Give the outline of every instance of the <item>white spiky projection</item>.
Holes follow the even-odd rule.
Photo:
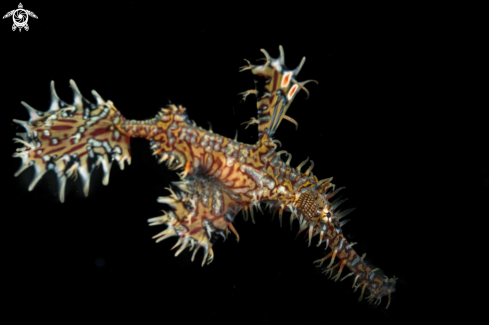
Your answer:
[[[26,129],[15,141],[24,145],[13,155],[23,160],[17,175],[32,165],[35,170],[35,176],[28,190],[33,189],[39,179],[50,169],[56,173],[59,183],[59,198],[63,203],[67,178],[80,176],[87,196],[92,170],[101,165],[104,171],[103,184],[108,185],[110,168],[115,159],[123,170],[125,161],[131,163],[130,138],[137,137],[147,139],[155,156],[174,170],[180,170],[180,181],[173,184],[175,191],[170,187],[170,196],[158,198],[158,202],[168,205],[170,209],[158,217],[148,219],[151,226],[165,225],[166,229],[154,236],[157,242],[173,237],[177,237],[176,256],[188,247],[193,253],[193,261],[201,247],[203,252],[202,266],[214,259],[213,245],[221,238],[225,240],[231,231],[240,239],[233,222],[239,212],[254,219],[254,208],[262,212],[260,205],[265,204],[274,213],[278,212],[281,225],[284,211],[290,213],[290,225],[296,219],[299,223],[299,233],[307,231],[309,246],[318,235],[318,246],[325,242],[325,249],[331,249],[327,255],[315,262],[320,266],[330,258],[329,264],[324,272],[330,276],[336,271],[333,281],[354,276],[354,287],[361,290],[360,300],[368,289],[370,302],[380,303],[382,297],[387,296],[390,304],[391,293],[395,291],[396,277],[388,278],[378,269],[371,268],[355,251],[343,235],[342,226],[349,220],[341,220],[354,209],[341,211],[339,207],[344,200],[331,201],[342,188],[335,189],[331,178],[319,180],[312,173],[314,162],[302,173],[307,160],[295,167],[290,166],[292,155],[283,150],[277,151],[280,142],[273,137],[282,120],[298,123],[286,114],[294,98],[307,82],[298,82],[296,78],[306,59],[295,70],[285,67],[283,50],[280,46],[280,58],[271,58],[265,50],[265,63],[261,65],[247,64],[241,71],[250,70],[255,79],[255,88],[243,93],[244,98],[254,94],[257,99],[257,115],[245,124],[258,124],[259,141],[255,144],[247,144],[214,133],[197,126],[188,119],[186,108],[170,104],[157,113],[155,117],[145,120],[130,120],[122,116],[111,101],[105,101],[96,92],[91,91],[97,103],[92,104],[82,96],[74,82],[69,81],[75,97],[71,105],[60,100],[51,84],[51,105],[48,111],[41,112],[24,103],[30,114],[29,121],[15,121]],[[345,267],[351,271],[341,278]],[[288,160],[281,159],[285,153]]]

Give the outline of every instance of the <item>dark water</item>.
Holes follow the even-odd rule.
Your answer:
[[[469,140],[458,150],[460,128],[468,113],[450,116],[438,95],[439,85],[450,77],[438,52],[445,40],[444,29],[431,28],[430,18],[395,7],[382,14],[379,8],[293,8],[257,7],[215,8],[227,13],[219,15],[212,9],[155,7],[125,2],[116,6],[74,5],[53,6],[23,3],[40,18],[29,18],[30,31],[11,32],[11,21],[2,20],[1,33],[4,53],[2,138],[4,145],[3,244],[4,293],[8,301],[7,310],[20,319],[53,319],[124,320],[130,317],[168,322],[231,324],[325,324],[329,322],[431,320],[473,316],[475,308],[473,290],[483,282],[480,266],[472,277],[472,268],[483,257],[471,258],[475,251],[466,213],[485,204],[480,216],[487,212],[488,185],[487,150],[469,146],[480,139],[479,128],[469,129]],[[88,199],[83,196],[79,182],[68,182],[65,204],[58,203],[55,175],[47,174],[31,193],[26,190],[33,172],[27,171],[17,178],[12,177],[21,160],[9,158],[15,147],[10,140],[18,130],[10,119],[28,119],[19,102],[23,100],[42,111],[49,107],[49,82],[54,79],[59,96],[70,102],[69,79],[74,79],[87,99],[92,89],[113,102],[126,117],[140,119],[151,117],[170,101],[187,107],[189,117],[205,128],[211,121],[214,132],[233,138],[238,127],[238,141],[256,143],[256,127],[245,128],[239,124],[254,115],[253,99],[241,104],[237,93],[253,87],[252,74],[237,72],[245,57],[255,63],[263,47],[276,58],[279,44],[284,46],[287,65],[293,69],[304,55],[308,58],[298,80],[317,79],[320,85],[309,84],[310,98],[300,93],[287,113],[299,123],[299,130],[285,120],[276,134],[297,165],[308,156],[315,161],[314,174],[321,178],[333,176],[336,186],[346,186],[349,207],[357,207],[344,229],[348,239],[358,243],[354,248],[388,275],[400,277],[388,311],[385,297],[380,307],[370,306],[366,300],[358,303],[359,292],[353,293],[351,279],[336,283],[329,280],[311,263],[325,254],[323,249],[308,247],[306,241],[288,228],[288,214],[281,229],[268,211],[256,217],[256,225],[237,217],[236,227],[242,239],[238,245],[233,236],[214,245],[215,262],[202,268],[199,261],[192,263],[188,251],[174,258],[174,238],[155,245],[151,237],[162,229],[148,226],[146,219],[159,215],[164,207],[155,200],[168,193],[164,188],[179,177],[152,158],[147,142],[137,139],[132,141],[132,164],[122,171],[114,165],[107,188],[101,184],[101,171],[94,174]],[[463,205],[456,197],[463,181],[473,204]],[[457,172],[446,166],[463,155],[468,166]],[[250,9],[247,18],[224,20]]]

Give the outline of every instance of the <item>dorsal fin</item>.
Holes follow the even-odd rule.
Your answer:
[[[311,80],[299,82],[295,79],[302,67],[305,61],[305,56],[298,67],[292,70],[285,67],[283,46],[280,46],[280,56],[277,58],[273,58],[263,49],[261,50],[265,55],[266,62],[262,65],[253,65],[248,62],[247,66],[242,67],[240,71],[249,70],[253,73],[255,81],[255,89],[250,90],[242,93],[244,99],[249,95],[253,94],[257,96],[257,107],[259,138],[261,139],[266,134],[271,138],[283,119],[288,120],[297,125],[296,121],[285,115],[288,109],[300,89],[307,91],[304,86],[308,82],[313,81],[317,83],[317,81]]]

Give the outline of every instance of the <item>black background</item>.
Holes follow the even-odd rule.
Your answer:
[[[487,143],[483,111],[488,105],[470,101],[483,87],[475,85],[466,93],[467,71],[475,72],[478,48],[461,28],[463,15],[425,8],[308,6],[297,3],[290,6],[245,4],[233,7],[183,4],[176,6],[120,1],[111,5],[39,2],[23,2],[24,8],[33,11],[39,18],[29,18],[30,31],[11,32],[11,19],[2,20],[0,30],[2,49],[2,126],[4,177],[2,251],[6,308],[19,319],[100,320],[152,319],[160,323],[269,324],[308,324],[333,321],[431,319],[473,316],[475,296],[471,293],[484,279],[469,275],[482,256],[471,258],[476,246],[467,217],[487,217],[488,174]],[[276,58],[279,44],[284,46],[287,67],[294,68],[304,55],[308,58],[297,80],[317,79],[319,84],[309,83],[310,98],[301,92],[287,113],[299,123],[299,128],[284,120],[276,134],[296,165],[309,156],[315,163],[314,173],[320,178],[334,176],[334,184],[346,187],[347,207],[357,207],[344,231],[356,250],[388,275],[400,277],[390,308],[370,306],[365,300],[358,303],[359,292],[353,293],[350,279],[334,284],[311,263],[324,255],[323,249],[308,247],[302,236],[294,240],[298,227],[290,231],[286,214],[283,229],[268,211],[253,224],[238,217],[235,225],[242,238],[238,245],[233,235],[214,246],[215,262],[202,268],[199,261],[192,263],[188,251],[174,258],[174,238],[156,245],[150,237],[163,229],[147,226],[147,219],[161,214],[164,207],[155,200],[168,194],[164,188],[179,177],[153,158],[146,140],[132,139],[132,164],[123,171],[114,165],[107,188],[101,184],[101,171],[94,173],[88,199],[83,196],[79,182],[68,182],[65,204],[58,202],[55,174],[48,173],[31,192],[26,191],[33,171],[14,177],[20,161],[10,157],[16,146],[10,141],[20,129],[11,120],[28,118],[20,100],[43,111],[49,107],[49,81],[55,80],[58,96],[69,102],[72,96],[68,81],[73,78],[84,95],[91,101],[90,89],[96,89],[103,98],[112,100],[126,118],[148,119],[169,102],[186,105],[190,118],[205,128],[210,121],[214,132],[232,138],[239,129],[238,141],[256,143],[256,126],[245,129],[240,124],[256,114],[253,98],[243,103],[237,94],[254,86],[250,72],[238,73],[244,58],[256,63],[262,47]],[[0,6],[4,13],[17,7],[16,1]],[[462,190],[471,202],[461,200]]]

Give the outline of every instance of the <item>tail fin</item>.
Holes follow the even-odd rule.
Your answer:
[[[97,104],[91,103],[81,95],[74,81],[70,79],[70,84],[74,94],[73,104],[69,105],[60,99],[55,91],[53,80],[51,84],[51,102],[49,110],[45,112],[38,111],[24,102],[20,102],[28,110],[30,117],[28,121],[12,120],[25,128],[26,133],[16,133],[20,138],[14,138],[15,142],[23,144],[23,148],[18,148],[12,156],[22,158],[22,165],[15,175],[16,177],[30,166],[34,166],[35,172],[34,177],[29,187],[30,192],[37,183],[48,170],[54,170],[58,180],[60,201],[64,203],[65,187],[67,177],[80,175],[83,184],[85,197],[88,195],[90,178],[92,172],[96,166],[102,165],[104,173],[103,184],[108,184],[110,170],[113,160],[117,161],[123,170],[125,161],[131,162],[129,136],[122,132],[120,126],[125,119],[115,107],[111,101],[104,101],[97,92],[91,90]]]

